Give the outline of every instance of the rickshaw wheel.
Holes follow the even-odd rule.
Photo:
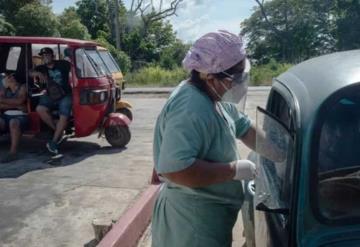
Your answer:
[[[127,108],[120,108],[119,110],[118,108],[116,112],[121,113],[125,115],[132,121],[133,119],[133,115],[131,111]]]
[[[113,125],[108,127],[105,129],[105,137],[108,142],[114,147],[124,147],[129,143],[131,136],[131,134],[129,128],[125,126],[117,125]]]

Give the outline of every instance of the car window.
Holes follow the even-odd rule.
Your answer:
[[[11,47],[9,51],[8,56],[6,63],[6,70],[9,70],[16,71],[17,69],[18,64],[21,52],[21,47]]]
[[[85,50],[86,55],[87,53],[88,58],[93,65],[99,73],[100,74],[102,75],[111,74],[110,72],[104,63],[104,62],[97,51],[95,50],[88,50],[89,49]]]
[[[289,208],[290,202],[290,190],[291,186],[290,175],[294,161],[294,141],[288,129],[277,117],[266,111],[260,108],[258,108],[256,115],[256,130],[257,134],[256,141],[256,147],[258,170],[259,173],[256,180],[256,197],[255,202],[257,207],[263,207],[272,210],[284,210]]]
[[[72,62],[72,49],[68,47],[68,45],[61,44],[60,46],[60,50],[59,59],[61,60],[65,60],[71,62]]]
[[[105,74],[102,67],[94,60],[94,56],[90,56],[89,53],[91,54],[91,51],[85,51],[85,49],[77,49],[75,53],[75,57],[76,71],[78,77],[83,78],[93,78],[98,77],[106,75]]]
[[[114,59],[108,51],[102,50],[103,51],[99,51],[99,53],[104,62],[110,71],[112,73],[121,72],[121,71]]]
[[[60,57],[59,58],[59,53],[58,44],[32,44],[32,59],[33,67],[35,67],[42,64],[42,59],[40,55],[39,54],[41,48],[48,47],[52,49],[54,53],[55,58],[57,61]]]
[[[360,95],[356,92],[359,90],[350,90],[347,94],[326,106],[326,111],[321,115],[322,121],[320,125],[320,135],[317,149],[318,181],[318,195],[318,207],[322,215],[328,218],[333,219],[346,218],[360,216],[360,182],[359,178],[360,172],[360,157],[359,153],[360,141]]]
[[[270,103],[267,110],[272,114],[278,118],[280,122],[286,126],[290,130],[294,129],[293,123],[292,119],[293,119],[291,108],[290,106],[285,99],[280,93],[275,90],[272,90],[270,97]]]
[[[258,158],[257,163],[261,171],[256,181],[256,186],[258,195],[257,199],[258,203],[262,202],[264,206],[274,209],[288,209],[291,195],[291,190],[293,182],[294,156],[294,118],[291,104],[274,87],[270,93],[266,111],[259,108],[257,112],[257,152]],[[277,147],[277,152],[281,151],[285,158],[280,161],[270,157],[266,157],[261,153],[266,153],[266,150],[271,150],[272,147]],[[258,136],[262,133],[266,141],[262,141],[263,137]]]

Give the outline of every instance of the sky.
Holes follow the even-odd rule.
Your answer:
[[[174,31],[177,33],[177,37],[186,42],[193,42],[202,35],[208,32],[223,29],[236,33],[240,33],[240,23],[251,15],[252,9],[257,3],[253,0],[184,0],[177,12],[177,16],[171,16],[168,20],[172,23]],[[56,14],[60,14],[64,8],[75,5],[76,0],[53,0],[53,5],[52,3],[53,10]],[[124,0],[126,7],[129,8],[132,0]],[[170,0],[164,0],[164,4],[170,2]],[[155,5],[160,0],[153,0]]]

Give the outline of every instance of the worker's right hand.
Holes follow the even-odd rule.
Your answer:
[[[240,180],[238,181],[245,180],[253,180],[256,175],[256,166],[252,161],[248,160],[238,160],[231,162],[231,164],[234,168],[235,172],[235,176],[232,178],[235,180]]]

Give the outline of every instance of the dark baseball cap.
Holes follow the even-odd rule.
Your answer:
[[[40,56],[44,54],[49,54],[53,55],[54,53],[52,49],[48,47],[43,47],[42,49],[41,47],[39,54]]]

